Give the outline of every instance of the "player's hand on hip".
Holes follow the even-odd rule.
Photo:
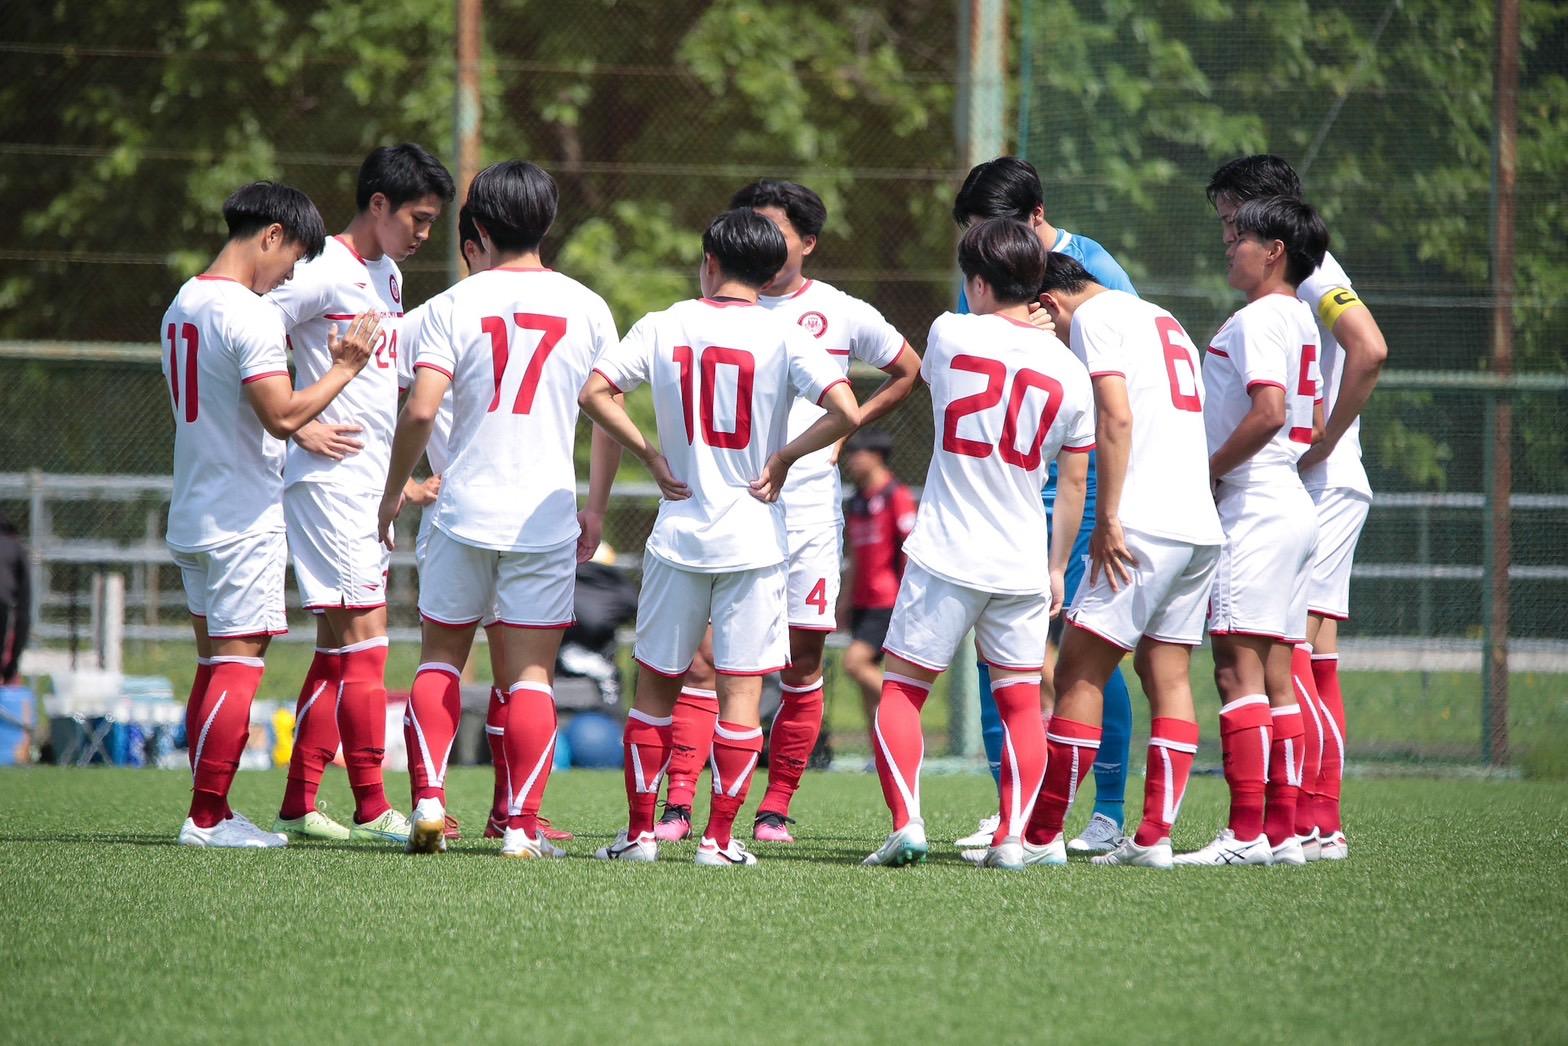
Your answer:
[[[761,476],[749,484],[751,495],[766,503],[771,503],[777,500],[785,483],[790,465],[775,453],[770,456],[765,465]]]
[[[362,441],[351,438],[351,434],[362,432],[362,426],[347,424],[331,424],[313,420],[297,430],[292,439],[300,447],[308,452],[339,461],[362,450],[364,445]]]
[[[380,317],[373,313],[365,313],[356,317],[350,322],[346,332],[340,338],[337,324],[333,324],[328,333],[328,350],[335,364],[345,365],[357,372],[367,364],[380,324]]]
[[[1029,321],[1036,329],[1051,333],[1056,333],[1056,326],[1049,311],[1045,309],[1040,301],[1036,301],[1029,304]]]
[[[394,496],[384,496],[378,512],[378,534],[382,543],[390,550],[395,550],[394,522],[400,512],[404,502],[403,494],[399,493]]]
[[[597,550],[602,538],[603,518],[601,514],[585,510],[578,513],[580,532],[576,548],[576,557],[579,564],[587,562],[592,559]]]
[[[1321,441],[1308,449],[1297,462],[1298,473],[1305,473],[1325,461],[1333,448],[1327,445],[1327,441]]]
[[[1102,570],[1113,592],[1120,591],[1122,586],[1131,584],[1132,578],[1131,569],[1139,564],[1127,546],[1123,529],[1118,519],[1112,518],[1097,522],[1090,536],[1090,584],[1097,583]]]
[[[415,482],[411,480],[405,487],[404,498],[406,502],[422,507],[432,504],[437,500],[441,487],[441,476],[436,474],[422,481]]]
[[[657,454],[647,463],[649,470],[660,489],[661,495],[665,500],[676,501],[685,500],[691,496],[690,488],[674,476],[667,460],[662,454]]]
[[[1060,614],[1063,608],[1065,585],[1065,571],[1061,570],[1051,569],[1049,573],[1050,601],[1049,617],[1054,618]]]

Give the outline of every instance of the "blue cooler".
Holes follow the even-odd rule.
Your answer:
[[[10,766],[30,762],[30,750],[36,703],[35,696],[30,688],[22,686],[0,687],[0,766]]]

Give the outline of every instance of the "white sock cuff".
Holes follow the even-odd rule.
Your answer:
[[[238,664],[255,668],[265,668],[265,661],[259,657],[254,657],[231,655],[219,655],[210,659],[210,663],[214,666],[222,664]]]
[[[352,644],[346,645],[338,649],[336,652],[344,655],[356,652],[389,646],[389,639],[385,636],[379,636]]]
[[[666,727],[673,725],[673,716],[655,717],[634,708],[628,711],[627,719],[658,727]]]
[[[342,648],[331,648],[318,646],[314,648],[317,654],[340,655],[344,652]]]
[[[499,727],[486,724],[485,729],[486,734],[493,736],[500,736],[504,735],[505,731],[503,727]]]
[[[1101,745],[1101,741],[1097,739],[1089,739],[1065,736],[1047,732],[1047,741],[1079,748],[1098,750]]]
[[[1309,642],[1301,642],[1296,644],[1296,648],[1304,650],[1310,656],[1313,652],[1313,645]]]
[[[796,686],[780,683],[780,688],[782,692],[796,694],[809,693],[823,688],[823,678],[819,676],[816,680],[802,685]]]
[[[211,657],[203,657],[197,656],[196,663],[200,666],[211,666],[214,662]]]
[[[729,729],[720,724],[716,723],[714,729],[715,736],[737,741],[759,738],[763,735],[760,726],[737,731]]]
[[[529,681],[520,681],[511,685],[507,691],[508,698],[520,692],[535,693],[553,699],[553,689],[547,684]]]
[[[456,667],[447,663],[433,662],[426,662],[419,665],[415,675],[429,671],[443,672],[449,674],[455,678],[461,680],[461,671]]]
[[[999,681],[994,679],[991,683],[991,690],[994,695],[999,689],[1009,686],[1021,684],[1039,686],[1043,681],[1043,676],[1034,676],[1014,677]]]
[[[1219,713],[1221,717],[1245,707],[1258,704],[1267,705],[1268,699],[1266,694],[1259,694],[1245,695],[1221,706]]]
[[[717,691],[715,690],[683,686],[680,691],[681,695],[701,700],[717,702]]]
[[[1196,754],[1199,746],[1195,744],[1180,742],[1153,735],[1150,740],[1151,746],[1192,754]]]
[[[1277,717],[1301,714],[1301,708],[1299,704],[1290,704],[1292,705],[1279,706],[1271,708],[1271,716]]]
[[[1310,660],[1317,661],[1339,661],[1339,654],[1336,652],[1331,652],[1327,653],[1313,653]]]
[[[884,680],[895,682],[927,692],[931,691],[932,684],[925,682],[890,671],[884,671]]]

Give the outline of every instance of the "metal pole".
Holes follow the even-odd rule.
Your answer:
[[[456,70],[454,125],[454,155],[457,171],[457,204],[451,208],[452,250],[450,264],[452,281],[456,283],[466,272],[457,231],[457,215],[470,183],[479,168],[481,144],[482,104],[480,81],[482,46],[482,0],[456,0]]]
[[[1483,730],[1484,754],[1491,765],[1506,765],[1509,760],[1508,712],[1509,708],[1508,646],[1510,619],[1512,400],[1509,391],[1499,391],[1489,400],[1491,460],[1488,495],[1490,513],[1487,606],[1488,645],[1485,653],[1484,726]],[[1493,301],[1491,370],[1505,380],[1513,375],[1514,221],[1516,169],[1516,110],[1519,69],[1519,16],[1517,0],[1497,0],[1494,105],[1495,116],[1491,288]]]

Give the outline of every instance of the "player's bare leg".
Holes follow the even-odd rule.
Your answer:
[[[553,688],[555,663],[564,628],[501,628],[502,674],[498,677],[506,688],[505,762],[508,820],[501,853],[505,857],[532,859],[564,856],[564,852],[546,839],[538,814],[553,766],[557,724]]]
[[[671,735],[672,752],[670,756],[665,808],[654,830],[658,841],[681,841],[691,836],[692,808],[698,780],[710,757],[715,727],[719,717],[716,671],[713,664],[713,631],[710,625],[686,673],[674,707]]]
[[[860,689],[867,730],[873,752],[876,748],[874,725],[877,708],[880,701],[883,682],[883,667],[876,662],[878,651],[862,640],[853,640],[846,649],[841,661],[841,667]]]
[[[753,674],[739,675],[720,672],[717,681],[719,717],[714,729],[710,762],[712,793],[709,819],[702,833],[695,860],[698,865],[723,867],[753,865],[757,860],[732,835],[734,821],[747,796],[751,780],[760,757],[763,739],[760,727],[761,676]]]
[[[364,609],[328,608],[323,615],[334,647],[341,652],[343,660],[337,714],[347,773],[356,806],[351,837],[358,840],[407,843],[407,820],[392,807],[385,794],[381,762],[384,755],[386,716],[385,666],[388,652],[386,607],[382,606]]]
[[[470,653],[477,623],[449,627],[427,619],[423,621],[420,664],[412,685],[403,727],[408,757],[412,807],[412,829],[406,846],[411,853],[437,853],[446,849],[446,803],[444,779],[461,716],[461,673]]]
[[[192,617],[199,655],[210,662],[204,690],[187,710],[188,732],[193,781],[192,800],[178,839],[182,845],[268,848],[285,845],[285,836],[264,832],[228,805],[229,791],[249,737],[250,708],[264,671],[263,657],[271,637],[263,636],[209,638],[203,620]]]
[[[1314,790],[1313,819],[1318,830],[1320,855],[1324,859],[1343,859],[1348,853],[1342,825],[1341,802],[1342,779],[1345,755],[1346,718],[1344,702],[1339,680],[1338,619],[1312,614],[1308,619],[1311,676],[1321,718],[1321,758]]]
[[[791,664],[781,671],[781,705],[772,724],[769,748],[768,787],[758,809],[752,835],[758,840],[791,843],[795,841],[787,829],[789,808],[820,735],[824,718],[823,661],[826,632],[792,627],[789,631]]]
[[[872,725],[874,757],[885,800],[893,817],[893,831],[883,845],[862,863],[869,865],[901,866],[923,861],[928,849],[920,807],[919,774],[925,749],[920,714],[939,673],[888,653],[883,668],[883,686]]]

